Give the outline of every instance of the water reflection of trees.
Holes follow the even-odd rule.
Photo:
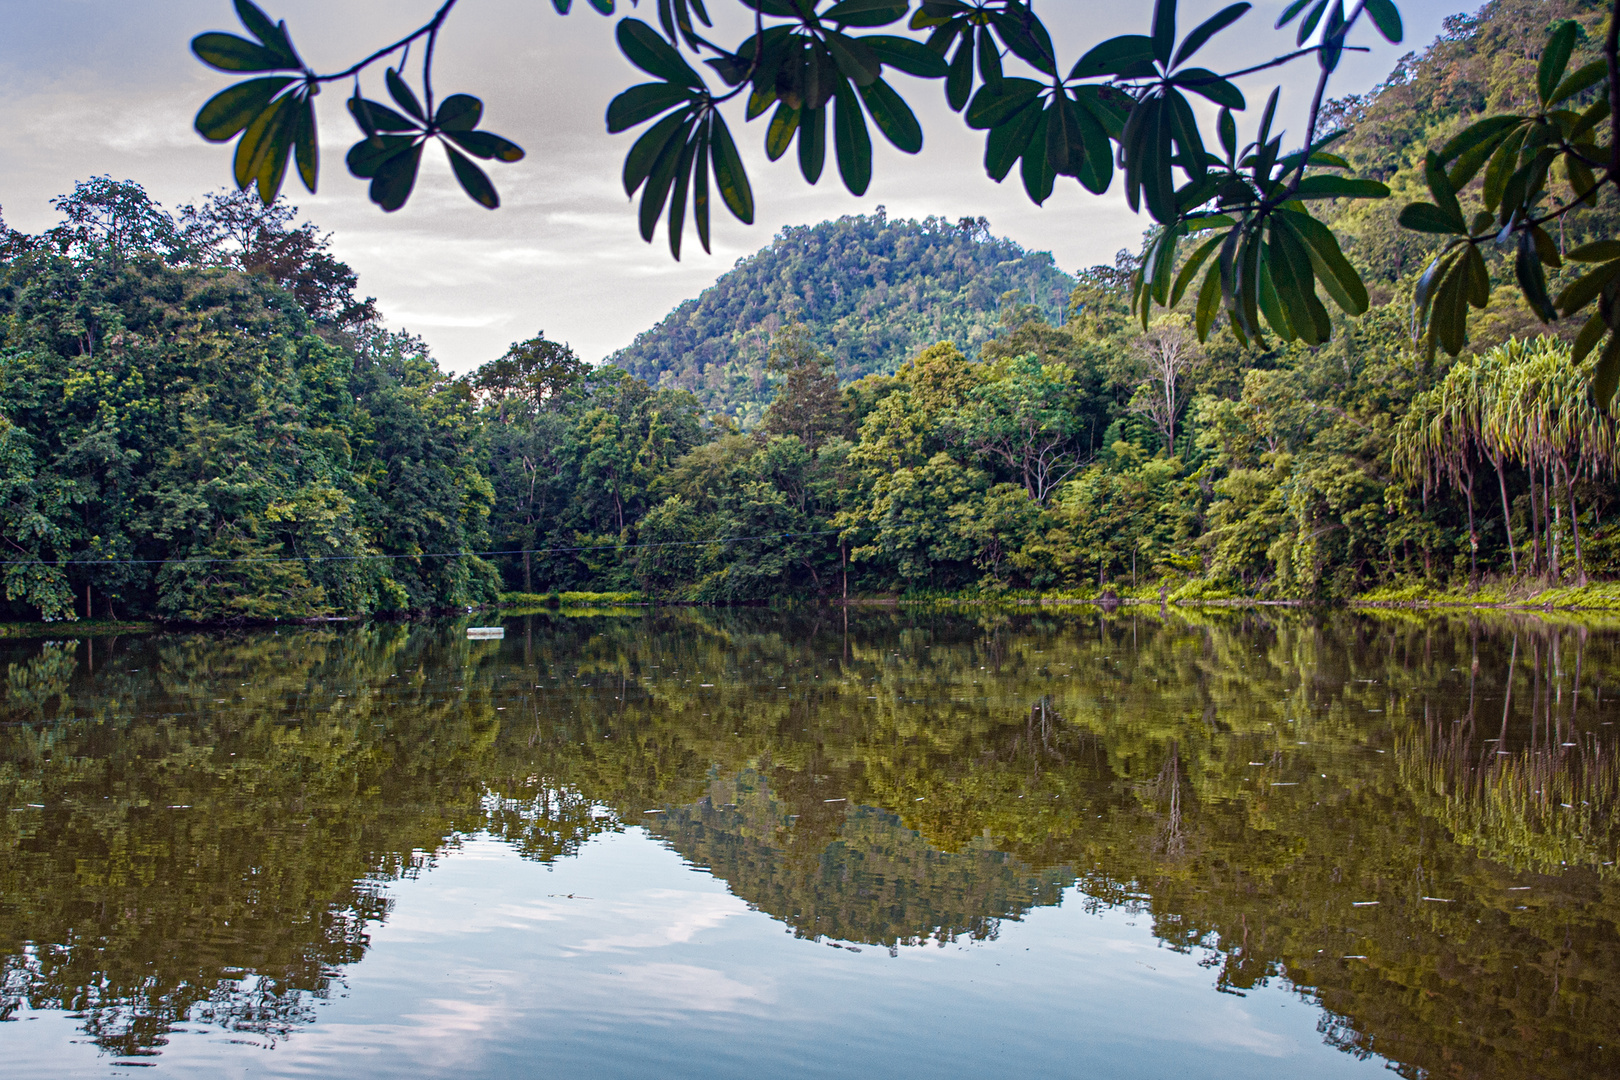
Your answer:
[[[640,823],[803,936],[888,945],[995,934],[1001,920],[1057,900],[1075,879],[1091,902],[1141,910],[1168,946],[1200,955],[1219,990],[1236,993],[1282,978],[1325,1005],[1324,1037],[1352,1052],[1385,1054],[1415,1076],[1561,1076],[1610,1060],[1606,1039],[1620,1017],[1613,840],[1616,805],[1612,689],[1620,664],[1620,635],[1539,621],[1228,615],[1213,617],[866,614],[729,611],[586,619],[542,617],[513,625],[506,642],[469,642],[433,629],[406,626],[17,647],[8,661],[0,779],[8,810],[0,824],[0,943],[7,998],[74,1011],[101,1045],[122,1053],[152,1052],[185,1016],[277,1038],[303,1022],[388,909],[387,881],[420,871],[470,832],[490,831],[540,861],[566,856],[601,831]]]

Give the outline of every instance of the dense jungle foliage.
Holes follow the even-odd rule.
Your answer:
[[[1373,309],[1340,325],[1327,345],[1250,349],[1222,328],[1202,345],[1177,313],[1142,327],[1129,313],[1130,256],[1080,273],[1059,318],[1048,305],[1063,277],[1048,261],[990,236],[984,222],[894,222],[879,214],[790,230],[620,357],[635,370],[587,364],[541,334],[461,379],[441,372],[420,340],[379,330],[373,306],[315,228],[239,193],[167,214],[133,185],[99,178],[59,201],[64,223],[36,238],[7,231],[0,292],[0,510],[7,601],[12,617],[141,616],[197,621],[419,610],[493,601],[497,592],[644,591],[661,598],[716,602],[900,592],[1135,590],[1173,600],[1229,595],[1331,600],[1382,587],[1569,582],[1620,572],[1615,423],[1589,400],[1590,370],[1519,299],[1505,255],[1494,266],[1499,295],[1462,357],[1430,359],[1411,342],[1413,281],[1438,239],[1399,228],[1396,200],[1343,205],[1333,223],[1373,287]],[[1511,107],[1527,93],[1549,20],[1574,17],[1585,29],[1575,60],[1592,56],[1599,9],[1574,0],[1492,0],[1363,96],[1331,103],[1343,156],[1399,193],[1421,187],[1424,151],[1489,110]],[[1607,195],[1560,239],[1571,245],[1620,228],[1615,199]],[[763,411],[739,407],[744,389],[773,395]]]
[[[308,1025],[391,911],[390,881],[418,873],[480,832],[543,864],[570,856],[597,834],[643,827],[799,936],[893,948],[996,935],[1003,922],[1060,900],[1136,910],[1166,947],[1200,956],[1210,984],[1228,993],[1280,982],[1324,1007],[1323,1037],[1350,1053],[1385,1055],[1411,1077],[1583,1077],[1603,1073],[1620,1013],[1614,818],[1620,797],[1612,734],[1617,638],[1602,628],[1502,615],[1464,618],[1237,612],[951,616],[935,612],[662,610],[638,616],[542,614],[508,621],[505,641],[468,641],[460,627],[414,623],[7,644],[0,662],[0,830],[0,1020],[26,1003],[77,1012],[89,1038],[116,1055],[152,1054],[187,1019],[280,1038]]]
[[[244,195],[214,197],[174,218],[154,206],[137,185],[98,179],[58,202],[65,223],[40,238],[6,233],[6,259],[0,267],[0,535],[4,536],[6,597],[15,611],[52,619],[88,614],[192,621],[319,616],[341,611],[403,611],[492,600],[496,581],[487,563],[460,553],[483,549],[491,492],[480,467],[481,423],[467,388],[439,371],[418,340],[376,329],[370,302],[355,300],[353,274],[325,251],[325,240],[307,226],[293,228],[285,207],[264,211]]]
[[[654,385],[693,391],[708,412],[724,412],[746,428],[758,423],[779,381],[768,365],[772,334],[788,321],[797,320],[809,328],[813,342],[833,359],[840,379],[847,382],[869,374],[892,374],[903,361],[935,342],[951,340],[971,356],[997,332],[1004,295],[1011,293],[1050,320],[1060,322],[1075,281],[1056,267],[1048,252],[1027,252],[1013,242],[992,236],[985,219],[890,219],[882,206],[873,213],[783,230],[770,245],[745,258],[696,299],[688,301],[607,360]]]

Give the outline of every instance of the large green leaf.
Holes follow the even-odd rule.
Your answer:
[[[1404,31],[1400,15],[1392,0],[1366,0],[1365,9],[1379,31],[1390,43],[1397,44],[1402,41]]]
[[[494,186],[481,168],[445,141],[444,146],[452,167],[453,172],[465,192],[477,203],[491,210],[498,208],[499,198]]]
[[[1368,309],[1369,299],[1365,286],[1355,269],[1344,255],[1334,234],[1328,227],[1308,214],[1287,210],[1277,211],[1303,240],[1310,250],[1314,262],[1319,263],[1318,276],[1340,307],[1350,315],[1361,315]]]
[[[238,143],[234,161],[234,175],[239,188],[244,188],[257,181],[260,185],[262,197],[265,190],[279,189],[280,177],[291,149],[294,132],[294,122],[299,104],[294,95],[288,94],[279,98],[247,127]],[[273,196],[264,200],[267,205],[274,200]]]
[[[1046,123],[1046,156],[1053,170],[1060,175],[1077,176],[1083,164],[1086,152],[1077,108],[1064,92],[1059,90],[1048,104]]]
[[[798,156],[801,173],[808,184],[817,184],[825,164],[827,108],[808,108],[801,111],[799,123]]]
[[[607,130],[611,133],[619,133],[655,117],[671,108],[688,103],[693,99],[689,88],[665,82],[654,82],[633,86],[616,96],[610,104],[606,113]]]
[[[1089,96],[1077,92],[1073,110],[1079,120],[1085,157],[1077,174],[1081,184],[1094,194],[1104,194],[1112,184],[1114,156],[1106,127],[1093,108],[1094,101]],[[1077,89],[1083,91],[1091,88],[1082,87]]]
[[[1537,73],[1537,86],[1540,99],[1545,105],[1549,103],[1567,67],[1579,30],[1578,24],[1572,20],[1566,20],[1557,24],[1550,36],[1539,61]]]
[[[739,155],[723,118],[718,112],[712,112],[710,123],[710,142],[715,181],[728,208],[737,218],[746,224],[752,224],[754,217],[754,204],[750,186]]]
[[[346,163],[352,175],[365,179],[374,178],[384,163],[399,154],[407,152],[417,141],[415,137],[403,135],[382,135],[375,138],[365,139],[353,145],[346,156]]]
[[[1428,203],[1415,203],[1405,206],[1398,217],[1399,225],[1415,231],[1447,235],[1467,235],[1467,225],[1458,217],[1454,217],[1439,207]]]
[[[313,194],[316,190],[319,168],[319,153],[316,122],[312,100],[306,95],[299,95],[302,99],[295,121],[294,138],[294,159],[301,182]]]
[[[666,146],[689,116],[689,110],[682,110],[670,114],[639,137],[627,155],[623,168],[622,181],[626,195],[632,195],[643,184],[658,162]]]
[[[950,67],[941,55],[920,42],[904,37],[884,35],[862,36],[861,41],[882,63],[917,77],[928,78],[944,78]]]
[[[1556,300],[1556,305],[1566,317],[1571,316],[1595,300],[1605,287],[1620,278],[1620,259],[1601,264],[1595,269],[1566,286]]]
[[[651,242],[659,218],[663,211],[680,161],[687,152],[688,138],[695,123],[696,117],[688,117],[666,142],[649,173],[642,191],[638,217],[641,235],[646,242]]]
[[[458,93],[446,97],[441,103],[435,114],[435,124],[441,131],[471,131],[477,127],[482,117],[483,103],[479,98],[471,95]]]
[[[521,160],[525,155],[523,149],[513,142],[493,133],[485,131],[457,132],[452,131],[443,133],[469,154],[482,159],[495,159],[509,163]]]
[[[792,140],[798,129],[801,111],[790,107],[785,103],[780,103],[768,126],[765,141],[765,148],[770,161],[780,160],[792,144]]]
[[[348,99],[347,106],[351,114],[361,128],[369,137],[379,132],[421,131],[421,125],[381,103],[353,95]]]
[[[1370,180],[1345,177],[1329,174],[1316,174],[1302,179],[1295,191],[1295,197],[1302,199],[1333,198],[1369,198],[1378,199],[1387,198],[1391,193],[1385,184]]]
[[[391,67],[385,70],[385,84],[391,96],[407,114],[425,124],[427,120],[425,112],[417,97],[398,71]]]
[[[1156,0],[1154,10],[1151,35],[1154,58],[1162,65],[1169,66],[1175,39],[1177,0]]]
[[[997,182],[1002,181],[1021,156],[1038,156],[1044,161],[1046,157],[1046,145],[1044,141],[1037,146],[1031,144],[1037,128],[1043,130],[1043,106],[1038,99],[1031,97],[1026,102],[1022,110],[992,128],[987,138],[984,162],[987,175]]]
[[[843,0],[819,14],[820,21],[848,26],[867,27],[883,26],[898,21],[906,15],[909,7],[907,0]]]
[[[387,212],[395,211],[404,205],[412,191],[419,167],[424,143],[417,142],[403,153],[397,154],[383,162],[372,180],[369,191],[370,199]]]
[[[947,102],[953,111],[960,111],[968,102],[972,89],[973,77],[974,37],[973,33],[964,33],[960,44],[949,66],[946,81]]]
[[[675,48],[670,45],[649,25],[637,19],[626,18],[619,21],[616,30],[616,38],[621,50],[630,62],[645,72],[665,81],[684,85],[700,90],[705,87],[700,77]]]
[[[1040,206],[1051,195],[1055,184],[1056,174],[1045,154],[1046,138],[1045,126],[1050,113],[1037,104],[1031,106],[1030,112],[1035,122],[1026,139],[1020,166],[1020,176],[1027,194],[1033,202]]]
[[[864,115],[855,90],[848,82],[840,82],[836,88],[834,116],[835,148],[840,174],[848,190],[856,196],[863,195],[869,186],[872,173],[872,147]]]
[[[1028,15],[1028,25],[1018,16],[1004,11],[990,11],[991,24],[995,29],[997,35],[1007,46],[1009,50],[1039,71],[1049,76],[1057,75],[1054,50],[1049,36],[1043,24],[1025,7],[1021,13]]]
[[[1586,321],[1572,346],[1572,362],[1579,365],[1609,330],[1600,313],[1594,313]]]
[[[1607,77],[1607,64],[1605,60],[1599,59],[1588,63],[1563,78],[1548,99],[1548,106],[1555,105],[1597,84]]]
[[[690,138],[684,142],[682,151],[676,167],[674,189],[670,199],[667,221],[667,232],[670,251],[673,258],[679,262],[684,229],[684,215],[691,182],[691,168],[693,160],[700,148],[701,138]]]
[[[285,59],[292,66],[301,66],[296,53],[287,35],[284,23],[273,23],[266,13],[250,0],[234,0],[234,9],[245,27],[267,47]]]
[[[706,121],[700,128],[694,163],[694,177],[692,201],[695,228],[705,253],[711,251],[710,240],[709,147],[710,143],[709,125]]]
[[[210,141],[221,142],[227,141],[243,131],[269,104],[276,94],[294,81],[290,76],[271,76],[236,83],[210,98],[198,112],[194,125],[199,134]]]
[[[199,34],[191,43],[192,52],[203,62],[219,70],[234,72],[256,72],[299,69],[300,65],[295,58],[290,59],[269,48],[236,35],[218,32]]]
[[[867,86],[858,87],[862,101],[881,132],[897,149],[909,154],[919,153],[923,143],[923,132],[913,112],[904,100],[884,80],[880,79]]]
[[[1200,49],[1213,35],[1231,24],[1251,9],[1251,4],[1244,2],[1232,4],[1213,15],[1188,34],[1170,61],[1170,67],[1178,67]]]
[[[1141,35],[1123,35],[1104,41],[1084,54],[1071,70],[1068,76],[1070,80],[1103,76],[1152,77],[1156,72],[1153,66],[1154,52],[1153,38]]]
[[[990,129],[1022,111],[1044,88],[1043,84],[1025,78],[1009,78],[1003,80],[999,87],[987,85],[981,87],[974,95],[965,115],[967,126],[973,129]]]
[[[857,39],[834,32],[828,32],[825,39],[827,47],[841,74],[859,86],[867,85],[876,80],[881,73],[882,63],[878,56]]]
[[[1208,69],[1200,68],[1189,68],[1178,72],[1171,80],[1174,85],[1180,86],[1226,108],[1240,110],[1246,108],[1246,100],[1238,87]]]

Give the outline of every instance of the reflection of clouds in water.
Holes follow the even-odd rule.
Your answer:
[[[773,986],[750,986],[713,969],[683,964],[654,963],[625,968],[622,975],[601,988],[616,995],[615,1009],[622,1011],[660,1012],[664,1010],[714,1012],[748,1012],[750,1006],[769,1004],[777,1000]]]
[[[729,895],[661,889],[644,891],[637,902],[620,902],[600,908],[594,913],[600,918],[609,918],[621,931],[607,936],[589,938],[569,948],[572,953],[598,953],[662,947],[690,942],[700,931],[717,927],[728,918],[748,911],[743,902]]]
[[[453,919],[438,910],[396,911],[386,925],[392,939],[403,942],[423,942],[445,937],[485,933],[505,929],[525,930],[540,922],[564,922],[571,914],[558,905],[538,901],[525,903],[475,905],[470,899],[468,903],[457,906]]]
[[[1206,1001],[1201,1001],[1196,1025],[1185,1029],[1190,1041],[1198,1044],[1232,1048],[1247,1051],[1267,1057],[1282,1057],[1297,1054],[1303,1049],[1292,1040],[1280,1033],[1260,1029],[1252,1015],[1234,1002],[1224,1002],[1219,1010]],[[1302,1004],[1302,1008],[1312,1008]]]
[[[404,1014],[401,1019],[410,1023],[400,1028],[414,1039],[436,1042],[446,1039],[480,1034],[507,1022],[513,1016],[510,1010],[490,1005],[486,1002],[445,999],[430,999],[423,1002],[432,1011]]]

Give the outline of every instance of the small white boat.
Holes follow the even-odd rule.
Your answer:
[[[468,627],[467,633],[468,639],[503,639],[505,635],[504,627],[499,626],[491,627]]]

